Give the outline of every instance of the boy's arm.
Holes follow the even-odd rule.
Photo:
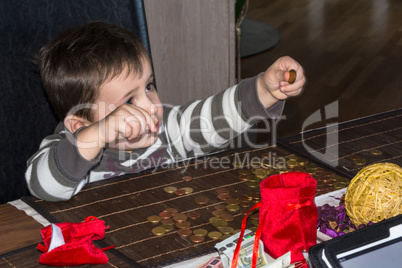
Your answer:
[[[299,95],[305,82],[305,80],[302,67],[295,61],[289,57],[282,57],[275,62],[267,71],[256,77],[243,80],[237,85],[201,101],[191,102],[184,106],[174,108],[165,114],[166,129],[173,153],[178,156],[184,158],[207,154],[212,150],[226,144],[232,139],[246,130],[258,121],[267,118],[279,118],[282,113],[284,105],[284,100],[291,96]],[[297,73],[296,81],[292,84],[288,83],[290,69],[295,69]]]
[[[42,142],[40,148],[28,161],[28,167],[25,175],[28,187],[32,195],[44,200],[51,201],[55,201],[68,200],[82,188],[86,184],[89,170],[93,168],[98,163],[99,159],[92,161],[88,161],[82,158],[77,149],[74,143],[74,136],[69,133],[67,134],[56,134],[46,137]]]
[[[257,80],[258,76],[241,81],[239,84],[206,99],[206,100],[191,102],[184,106],[174,108],[165,112],[166,131],[174,155],[183,158],[205,155],[215,149],[223,146],[249,128],[258,121],[264,118],[279,118],[283,109],[284,101],[280,101],[271,106],[269,109],[265,109],[259,98],[257,90]]]

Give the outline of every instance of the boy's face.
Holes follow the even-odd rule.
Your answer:
[[[95,103],[98,104],[98,108],[95,113],[95,120],[98,121],[106,117],[118,107],[124,104],[130,104],[145,110],[151,117],[155,123],[159,127],[162,122],[163,114],[163,108],[154,85],[154,78],[151,66],[148,59],[143,59],[143,75],[141,76],[133,72],[132,72],[127,75],[127,71],[125,70],[118,76],[101,86],[99,96]],[[158,133],[154,133],[146,140],[140,142],[144,145],[140,147],[146,147],[151,145],[156,141]],[[120,139],[114,147],[129,150],[133,144],[130,145],[127,141],[122,142]]]

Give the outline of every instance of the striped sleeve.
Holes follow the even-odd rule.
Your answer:
[[[180,107],[175,107],[167,111],[165,115],[166,129],[173,154],[183,158],[193,157],[203,155],[215,149],[223,146],[231,140],[249,128],[259,120],[263,118],[278,118],[282,113],[284,102],[278,102],[267,110],[263,106],[258,98],[257,87],[257,80],[258,76],[244,80],[239,84],[201,101],[196,101]]]
[[[55,134],[45,138],[42,142],[39,149],[28,161],[25,176],[29,190],[31,194],[41,199],[49,201],[55,201],[68,200],[84,186],[88,179],[88,172],[98,161],[88,161],[81,157],[74,143],[63,134]]]

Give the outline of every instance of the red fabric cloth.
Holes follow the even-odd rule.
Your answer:
[[[261,205],[259,213],[261,223],[265,214],[265,222],[263,227],[261,239],[263,241],[265,250],[272,258],[277,258],[290,251],[292,263],[300,261],[306,265],[302,253],[303,249],[307,251],[312,246],[316,244],[317,234],[316,225],[317,227],[318,214],[314,199],[316,191],[316,181],[310,174],[302,172],[289,172],[271,176],[262,181],[260,185],[261,197]]]
[[[92,241],[104,238],[105,230],[106,229],[104,221],[93,218],[87,218],[85,222],[77,223],[71,223],[67,222],[63,223],[55,223],[62,231],[65,243],[64,245],[57,247],[50,251],[47,250],[50,245],[52,234],[52,230],[51,225],[41,229],[41,234],[45,246],[37,247],[48,251],[40,255],[39,263],[48,265],[61,266],[69,266],[87,264],[104,264],[108,262],[108,258],[102,249],[100,249],[93,245]]]

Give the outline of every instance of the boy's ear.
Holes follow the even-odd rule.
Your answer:
[[[88,126],[92,123],[86,119],[83,118],[75,115],[67,115],[69,116],[65,117],[64,122],[65,127],[72,133],[76,132],[78,129],[84,126]]]

